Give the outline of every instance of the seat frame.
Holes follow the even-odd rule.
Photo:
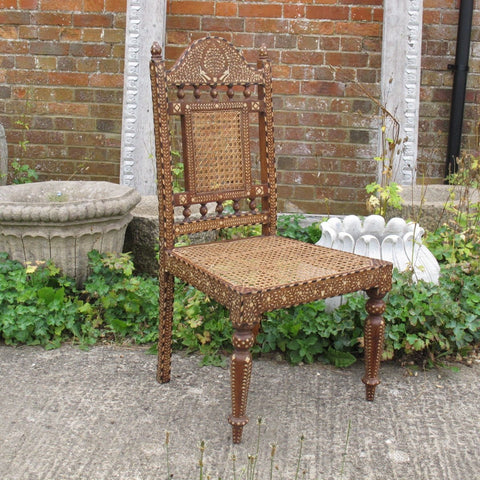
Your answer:
[[[241,441],[243,429],[247,422],[246,409],[252,366],[251,350],[261,323],[262,314],[269,311],[360,290],[367,292],[365,332],[365,374],[362,380],[365,384],[367,400],[373,400],[376,386],[380,383],[378,375],[383,346],[385,304],[382,297],[391,289],[392,265],[387,262],[316,246],[276,236],[277,198],[273,122],[271,66],[265,47],[261,48],[256,68],[250,65],[234,46],[222,38],[208,36],[192,43],[170,69],[165,68],[160,45],[152,45],[151,75],[159,207],[159,339],[157,380],[162,383],[169,381],[171,367],[174,278],[179,278],[202,291],[228,308],[234,329],[231,368],[232,413],[229,417],[234,444]],[[234,240],[179,247],[174,243],[182,235],[248,225],[261,225],[261,236]],[[173,192],[172,129],[181,129],[181,144],[184,167],[184,192]],[[252,145],[258,147],[258,172],[252,156]],[[191,215],[191,205],[199,205],[199,216]],[[210,202],[216,203],[214,214],[207,208]],[[252,141],[251,133],[258,130],[258,141]],[[224,208],[225,202],[232,202],[233,211]],[[255,115],[257,120],[252,124],[251,117]]]

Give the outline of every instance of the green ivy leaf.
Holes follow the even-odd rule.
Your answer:
[[[355,363],[356,359],[351,353],[339,351],[330,348],[325,354],[325,356],[329,362],[337,367],[343,368],[348,367],[354,363]]]

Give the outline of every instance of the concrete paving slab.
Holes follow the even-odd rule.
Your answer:
[[[237,480],[245,477],[240,473],[247,465],[247,454],[256,452],[257,417],[262,417],[258,470],[258,479],[270,479],[270,444],[277,444],[273,478],[293,480],[296,472],[300,436],[305,435],[301,467],[306,479],[333,480],[393,479],[398,480],[480,480],[480,365],[459,366],[459,372],[446,369],[423,372],[411,377],[405,368],[392,364],[382,365],[382,381],[374,403],[364,401],[361,363],[345,370],[317,364],[293,367],[282,361],[259,359],[255,361],[248,408],[251,422],[245,429],[243,444],[233,447],[226,418],[230,410],[229,371],[213,367],[199,367],[199,357],[174,355],[172,382],[162,385],[155,381],[156,358],[146,354],[146,349],[99,345],[86,352],[69,345],[49,352],[37,347],[0,347],[0,480],[114,480],[135,480],[166,479],[168,474],[165,447],[165,432],[170,431],[170,474],[177,480],[199,480],[199,444],[202,439],[206,442],[204,477],[234,479],[231,455],[236,454]]]

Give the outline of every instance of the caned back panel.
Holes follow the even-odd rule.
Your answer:
[[[187,174],[185,178],[185,187],[194,197],[194,201],[202,202],[202,196],[224,192],[236,192],[242,198],[249,196],[252,183],[249,130],[248,107],[246,103],[238,102],[212,103],[194,103],[186,106],[184,126],[185,130],[184,154],[185,170]]]

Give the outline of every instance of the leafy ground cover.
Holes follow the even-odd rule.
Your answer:
[[[6,254],[0,254],[0,336],[6,344],[42,345],[47,348],[56,348],[66,341],[72,341],[84,347],[103,341],[128,342],[154,345],[158,337],[158,281],[154,278],[135,275],[130,255],[101,255],[95,251],[90,253],[90,275],[82,288],[78,290],[73,280],[62,275],[52,263],[23,264],[8,259]],[[459,232],[443,228],[429,237],[429,244],[441,262],[442,271],[439,285],[420,282],[414,284],[409,273],[394,272],[394,286],[387,299],[386,322],[385,358],[411,358],[431,365],[446,356],[465,357],[480,341],[480,279],[478,242],[460,245]],[[343,305],[330,313],[326,309],[322,301],[267,313],[253,350],[256,354],[280,352],[293,364],[322,360],[341,367],[350,365],[362,351],[365,297],[353,294],[345,296]],[[232,329],[226,309],[190,286],[176,282],[173,348],[202,353],[204,363],[222,365],[226,363],[225,353],[231,352]],[[318,225],[302,227],[300,216],[289,216],[279,220],[280,233],[306,241],[317,241],[320,230]]]

